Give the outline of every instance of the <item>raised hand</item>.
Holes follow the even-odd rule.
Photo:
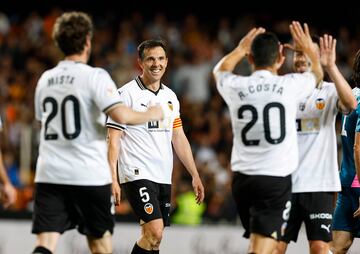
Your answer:
[[[298,21],[293,21],[290,25],[290,32],[296,46],[296,50],[300,50],[305,52],[306,54],[311,53],[316,53],[316,47],[311,38],[309,29],[308,25],[304,22],[304,29]]]
[[[334,39],[331,35],[325,34],[320,38],[320,61],[322,66],[326,69],[330,68],[335,66],[336,58],[336,39]]]
[[[244,51],[246,55],[250,53],[251,45],[254,39],[257,35],[265,32],[265,29],[261,27],[257,28],[254,28],[252,29],[242,38],[237,47],[237,49],[240,49]]]

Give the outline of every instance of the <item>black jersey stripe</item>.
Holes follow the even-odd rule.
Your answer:
[[[106,127],[120,130],[125,130],[126,128],[120,125],[113,123],[106,123]]]
[[[105,113],[107,113],[108,110],[118,104],[123,104],[121,103],[123,102],[120,101],[116,102],[108,106],[104,109],[102,111]]]
[[[135,79],[136,83],[137,83],[141,90],[146,90],[146,88],[143,84],[139,76],[138,75]]]

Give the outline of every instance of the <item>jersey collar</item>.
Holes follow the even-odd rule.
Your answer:
[[[141,90],[147,90],[155,94],[156,96],[160,90],[160,89],[164,89],[164,87],[162,83],[160,83],[160,86],[158,90],[157,91],[153,91],[147,88],[143,83],[140,77],[141,76],[137,76],[135,79],[135,80],[137,84]]]
[[[253,71],[253,75],[259,77],[263,77],[270,76],[274,75],[274,74],[267,70],[258,70],[254,72]]]

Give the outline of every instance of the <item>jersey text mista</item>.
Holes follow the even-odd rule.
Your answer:
[[[59,75],[61,76],[57,76],[49,78],[47,84],[48,82],[48,86],[59,85],[68,84],[72,85],[74,81],[75,77],[74,76],[66,75]]]

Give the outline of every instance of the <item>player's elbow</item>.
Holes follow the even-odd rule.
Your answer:
[[[356,110],[358,104],[357,103],[356,99],[354,97],[352,101],[351,99],[350,103],[349,101],[347,106],[349,110],[351,112],[354,110]]]

